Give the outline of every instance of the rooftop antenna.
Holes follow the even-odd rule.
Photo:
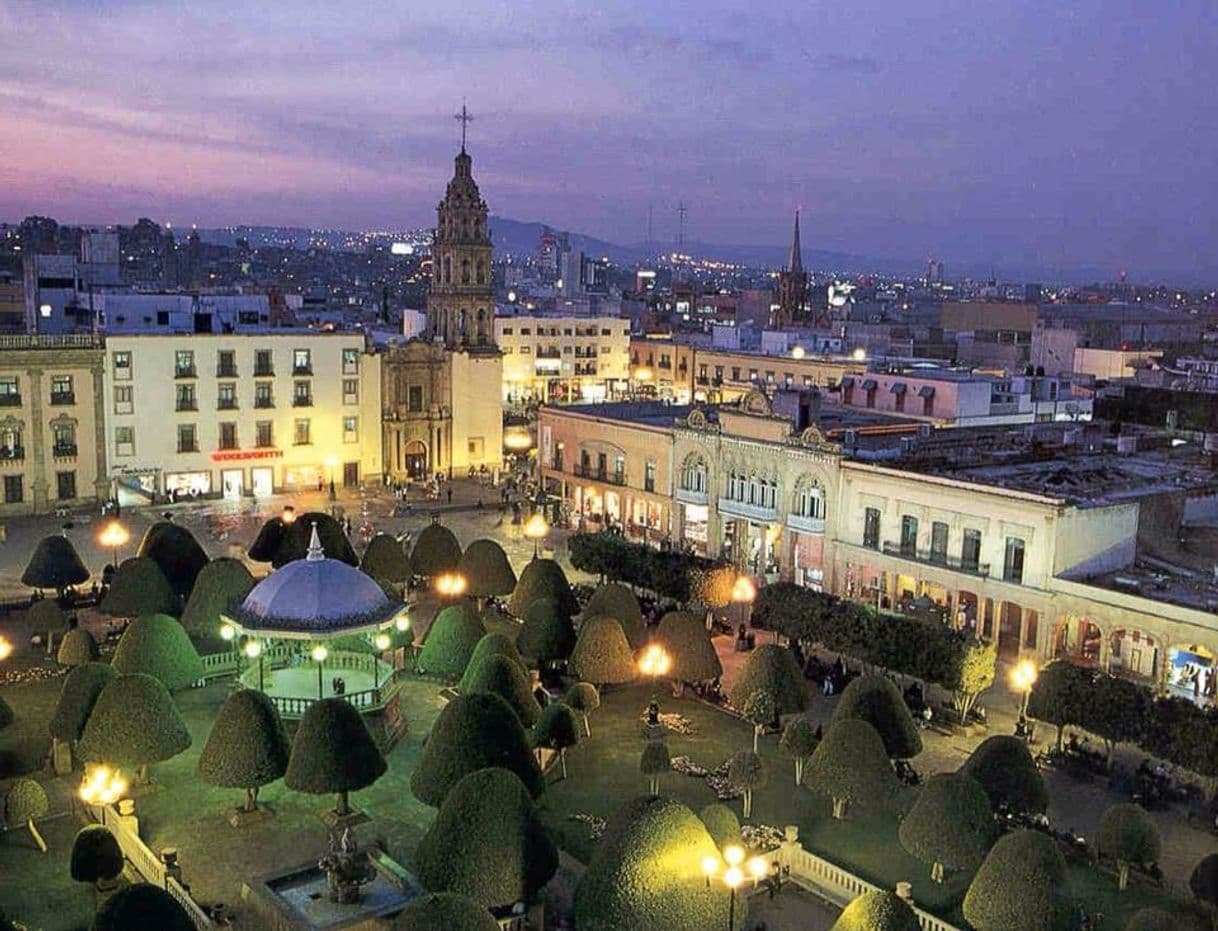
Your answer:
[[[460,113],[455,114],[454,118],[461,123],[461,152],[464,153],[466,149],[467,128],[469,123],[473,121],[473,116],[468,113],[464,99]]]
[[[683,252],[684,244],[685,224],[688,211],[686,205],[681,201],[678,205],[679,228],[678,233],[678,250]]]

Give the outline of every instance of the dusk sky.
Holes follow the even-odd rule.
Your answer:
[[[0,83],[0,218],[12,221],[34,212],[73,222],[132,222],[141,214],[177,225],[288,224],[361,229],[431,225],[460,137],[453,113],[468,100],[475,173],[493,212],[627,243],[644,240],[650,203],[657,240],[675,238],[677,202],[688,204],[690,240],[765,245],[786,240],[793,209],[802,207],[804,246],[894,258],[1032,265],[1090,265],[1138,274],[1171,269],[1210,279],[1218,247],[1218,5],[1211,0],[1121,2],[1041,0],[856,0],[852,2],[470,2],[301,2],[210,0],[186,4],[112,0],[0,0],[4,67]]]

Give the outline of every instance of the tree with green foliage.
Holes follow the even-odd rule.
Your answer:
[[[729,845],[739,845],[741,841],[741,825],[734,812],[729,806],[720,802],[716,802],[706,805],[699,813],[699,817],[717,847],[721,849]]]
[[[791,582],[777,582],[760,588],[753,604],[750,618],[753,626],[773,631],[792,640],[801,640],[807,642],[825,642],[828,638],[828,622],[832,615],[836,599],[825,593],[817,592]]]
[[[554,701],[544,707],[531,733],[532,743],[534,747],[552,750],[558,754],[563,779],[567,779],[566,750],[578,743],[578,724],[575,713],[569,705],[561,701]]]
[[[27,625],[31,630],[39,632],[47,632],[50,636],[58,633],[70,627],[67,614],[55,599],[43,598],[32,603],[26,612],[25,619]]]
[[[117,676],[105,685],[98,696],[78,744],[79,757],[89,762],[104,763],[124,769],[138,769],[137,781],[146,782],[148,764],[170,759],[191,746],[191,736],[169,692],[160,680],[150,675],[137,673]]]
[[[619,622],[632,650],[637,650],[647,643],[647,632],[643,621],[641,607],[637,598],[629,587],[621,583],[614,582],[602,585],[595,590],[583,612],[584,621],[592,617],[605,616],[615,618]]]
[[[1031,717],[1053,724],[1056,728],[1056,748],[1060,753],[1064,726],[1071,724],[1076,724],[1079,710],[1085,698],[1085,693],[1091,683],[1091,672],[1063,660],[1054,660],[1041,669],[1031,691],[1028,701],[1028,713]]]
[[[509,659],[525,673],[527,668],[512,639],[502,633],[495,632],[486,634],[479,639],[471,655],[458,687],[463,692],[470,688],[479,664],[490,656],[503,656]]]
[[[72,628],[65,633],[57,653],[57,663],[74,668],[96,660],[99,655],[99,648],[96,640],[86,628]]]
[[[470,603],[463,601],[445,607],[439,612],[429,628],[416,662],[419,672],[453,679],[457,679],[463,675],[478,643],[486,634],[485,627]]]
[[[181,623],[191,637],[208,653],[232,650],[232,645],[220,637],[221,615],[229,612],[245,598],[254,586],[254,579],[244,564],[238,559],[224,557],[210,561],[199,573],[182,614]]]
[[[789,650],[774,644],[765,644],[753,650],[730,693],[730,701],[734,707],[742,709],[751,695],[758,691],[769,692],[773,698],[778,716],[806,710],[809,700],[807,688],[802,672]]]
[[[410,564],[413,575],[428,578],[458,571],[462,555],[461,547],[452,531],[437,520],[424,527],[416,539],[410,555]]]
[[[766,727],[772,724],[777,718],[777,706],[774,696],[769,690],[759,689],[751,693],[747,698],[741,710],[745,718],[753,724],[753,752],[757,753],[759,749],[759,740]]]
[[[864,720],[871,724],[881,736],[887,753],[891,759],[910,759],[922,751],[921,737],[900,691],[892,680],[880,675],[868,675],[859,677],[850,682],[842,693],[833,713],[830,726],[836,722],[848,719]]]
[[[983,789],[990,801],[991,810],[997,813],[1001,811],[1038,814],[1047,811],[1049,800],[1047,787],[1024,741],[1011,735],[995,735],[987,738],[976,748],[958,770],[959,774],[975,780]]]
[[[1126,889],[1131,866],[1145,866],[1158,861],[1161,851],[1161,839],[1157,825],[1139,805],[1132,803],[1122,803],[1110,806],[1103,814],[1097,839],[1097,851],[1099,856],[1112,859],[1116,863],[1118,871],[1118,889]]]
[[[1212,927],[1218,928],[1218,852],[1203,857],[1194,868],[1189,879],[1189,887],[1197,903],[1208,911]]]
[[[1140,909],[1132,915],[1122,931],[1176,931],[1180,926],[1179,918],[1161,909],[1149,907]]]
[[[893,892],[879,889],[861,894],[849,903],[829,931],[921,931],[917,914],[909,904]]]
[[[656,639],[671,657],[672,665],[669,675],[678,682],[693,684],[722,677],[723,668],[704,622],[689,612],[678,611],[666,613],[658,625]]]
[[[813,789],[832,798],[832,818],[843,819],[849,804],[876,804],[885,802],[897,788],[897,781],[880,736],[873,726],[861,719],[849,718],[831,724],[808,762],[805,774]]]
[[[25,827],[41,852],[47,853],[47,846],[36,826],[36,821],[49,813],[49,801],[46,791],[40,783],[30,778],[22,778],[15,781],[10,787],[4,799],[4,823],[10,828]]]
[[[703,860],[720,854],[702,822],[690,809],[673,799],[644,795],[625,804],[613,815],[576,888],[574,900],[575,925],[581,931],[620,931],[626,929],[677,931],[703,931],[728,925],[728,895],[705,882],[701,867]],[[740,928],[745,915],[738,914]]]
[[[500,597],[510,595],[516,587],[517,577],[502,547],[496,541],[489,539],[479,539],[470,543],[461,557],[457,570],[467,581],[467,592],[472,596],[478,598]]]
[[[552,598],[539,598],[531,603],[525,611],[522,619],[523,623],[518,633],[516,643],[519,653],[530,660],[533,665],[543,668],[566,661],[574,647],[577,639],[574,627],[569,616],[560,610],[557,601]]]
[[[997,641],[970,640],[965,645],[960,656],[958,676],[952,686],[952,699],[953,707],[961,722],[965,722],[980,696],[994,684],[996,672],[997,650]]]
[[[544,781],[525,732],[516,714],[500,696],[488,692],[457,696],[443,708],[432,727],[410,781],[412,793],[422,802],[438,808],[454,785],[467,774],[489,767],[502,767],[516,774],[534,798],[538,797],[544,789]]]
[[[57,740],[73,744],[80,739],[99,696],[105,686],[119,675],[110,665],[97,662],[91,662],[72,669],[64,680],[57,703],[52,715],[49,726],[50,735]]]
[[[468,694],[494,694],[506,701],[526,729],[532,726],[538,719],[541,709],[533,693],[522,666],[506,655],[493,653],[487,655],[475,665],[471,662],[467,686],[462,691]]]
[[[194,684],[204,677],[203,663],[183,626],[172,617],[162,614],[150,614],[137,617],[121,636],[112,659],[112,665],[119,674],[142,673],[156,677],[171,691],[176,691]]]
[[[743,816],[746,820],[751,817],[753,792],[765,784],[766,772],[760,755],[754,751],[742,750],[735,753],[729,760],[727,776],[728,784],[741,793],[743,801]]]
[[[148,614],[163,614],[178,615],[182,605],[155,560],[145,557],[134,557],[124,561],[116,571],[110,587],[99,605],[99,610],[110,615],[124,617],[136,617]]]
[[[228,697],[217,715],[198,762],[197,773],[203,781],[219,787],[244,789],[246,794],[243,812],[255,812],[258,789],[284,776],[291,752],[291,746],[278,711],[272,699],[263,692],[252,689],[241,689]]]
[[[63,598],[68,588],[82,584],[88,580],[90,575],[70,540],[65,535],[55,534],[41,539],[21,576],[22,584],[38,589],[54,590],[59,598]]]
[[[958,773],[940,773],[930,777],[921,789],[914,804],[900,824],[899,839],[902,846],[911,856],[932,864],[931,877],[936,882],[943,882],[946,870],[969,871],[976,869],[983,860],[995,838],[996,825],[986,793],[977,782]]]
[[[195,926],[187,912],[163,889],[149,883],[138,883],[124,887],[108,898],[95,916],[91,931],[132,931],[136,929],[155,929],[159,931],[195,931]]]
[[[1129,680],[1106,674],[1094,675],[1088,687],[1077,690],[1080,703],[1077,715],[1077,724],[1104,741],[1108,763],[1117,744],[1135,742],[1141,739],[1145,729],[1145,723],[1152,696],[1149,690]]]
[[[799,787],[803,782],[803,775],[805,763],[815,750],[819,743],[819,739],[809,719],[802,716],[793,719],[786,725],[779,743],[780,748],[794,759],[795,783]]]
[[[725,607],[732,603],[732,596],[738,573],[733,565],[720,563],[703,567],[691,569],[689,573],[689,603],[711,609]]]
[[[619,622],[610,616],[598,616],[583,621],[573,650],[569,659],[570,668],[582,679],[593,683],[600,687],[612,684],[621,684],[635,680],[637,673],[633,654]]]
[[[387,764],[358,711],[342,698],[328,698],[312,702],[306,710],[296,732],[284,777],[285,785],[290,789],[311,794],[335,793],[337,797],[334,811],[339,817],[350,814],[349,793],[370,786],[386,772]]]
[[[15,716],[11,706],[4,700],[3,696],[0,696],[0,730],[5,729],[13,723]]]
[[[360,564],[361,571],[375,579],[398,583],[409,581],[411,574],[411,563],[401,544],[394,536],[384,533],[377,533],[371,539],[365,549]]]
[[[414,899],[391,920],[390,928],[394,931],[470,931],[499,931],[500,926],[490,911],[467,897],[451,893],[430,893]]]
[[[640,759],[640,772],[648,777],[649,793],[654,796],[659,794],[659,777],[671,771],[671,757],[666,742],[662,739],[649,739],[645,743]]]
[[[94,884],[99,890],[119,877],[124,869],[124,856],[116,839],[109,829],[99,824],[91,824],[81,829],[75,836],[70,859],[70,876],[74,881]]]
[[[317,530],[320,543],[326,558],[338,560],[352,566],[359,566],[359,560],[341,525],[335,517],[323,512],[307,512],[298,516],[293,513],[290,520],[286,520],[281,516],[272,518],[265,523],[248,551],[249,559],[258,562],[270,562],[275,569],[307,556],[313,529]]]
[[[1021,931],[1035,929],[1060,929],[1068,918],[1068,902],[1066,898],[1067,875],[1065,861],[1055,841],[1047,834],[1032,830],[1018,830],[1000,838],[992,847],[971,882],[963,902],[963,915],[975,931]]]
[[[600,698],[599,691],[596,686],[589,682],[579,682],[572,685],[568,690],[564,698],[565,703],[582,716],[584,724],[586,736],[591,737],[589,718],[590,713],[600,707]]]
[[[136,552],[137,557],[149,558],[156,562],[181,604],[189,597],[199,574],[209,561],[209,557],[188,528],[163,519],[151,525],[146,532]]]
[[[579,604],[562,569],[557,562],[551,559],[540,558],[530,561],[520,575],[508,604],[508,612],[516,617],[521,617],[533,602],[541,598],[551,598],[556,601],[559,611],[569,617],[575,616],[580,610]]]
[[[488,908],[508,907],[519,901],[530,903],[558,869],[558,850],[538,815],[531,795],[517,775],[506,769],[493,767],[472,772],[458,781],[446,796],[437,815],[416,849],[415,857],[419,878],[427,890],[459,893]]]

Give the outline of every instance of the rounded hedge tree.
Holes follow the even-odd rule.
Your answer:
[[[110,588],[99,605],[100,611],[114,616],[135,617],[147,614],[178,614],[181,604],[157,563],[148,557],[134,557],[124,561],[117,569]]]
[[[209,562],[208,555],[188,529],[171,521],[163,520],[155,523],[148,528],[136,553],[137,557],[147,557],[156,562],[180,601],[185,601],[190,595],[198,575]]]
[[[1180,925],[1179,919],[1166,911],[1156,908],[1149,907],[1140,909],[1132,915],[1124,927],[1124,931],[1175,931]]]
[[[640,757],[640,772],[648,777],[649,793],[654,796],[659,794],[659,777],[666,773],[671,772],[671,758],[669,750],[665,741],[657,739],[651,739],[646,741]]]
[[[643,621],[641,607],[638,600],[630,588],[622,583],[612,582],[603,585],[596,589],[583,612],[584,619],[599,616],[608,616],[618,620],[626,636],[632,650],[640,649],[647,641],[647,632]]]
[[[1139,805],[1132,803],[1121,803],[1109,807],[1102,816],[1097,839],[1097,851],[1100,856],[1110,858],[1116,862],[1118,870],[1118,888],[1123,890],[1127,887],[1130,868],[1134,865],[1142,866],[1159,861],[1161,850],[1161,840],[1158,826]]]
[[[885,802],[897,787],[897,781],[879,735],[871,725],[858,719],[847,719],[831,725],[808,761],[805,775],[812,788],[830,797],[833,803],[832,814],[835,819],[843,818],[849,803],[872,804]]]
[[[574,647],[577,639],[574,627],[569,616],[560,610],[557,601],[552,598],[539,598],[531,603],[524,612],[522,625],[517,635],[516,646],[521,655],[528,658],[534,666],[541,668],[566,661]]]
[[[730,699],[733,706],[742,710],[753,693],[761,691],[770,693],[775,703],[775,714],[780,715],[806,710],[809,700],[803,674],[790,651],[775,644],[765,644],[753,650],[730,693]]]
[[[159,679],[149,675],[137,673],[118,676],[105,685],[98,696],[78,744],[78,755],[88,762],[105,763],[125,769],[138,769],[138,780],[145,781],[147,765],[169,759],[191,746],[190,734],[169,692]]]
[[[746,820],[751,817],[753,792],[764,785],[766,774],[760,754],[750,750],[736,751],[728,762],[727,782],[731,787],[741,792],[743,799],[743,815]]]
[[[340,816],[350,814],[349,793],[370,786],[386,772],[387,764],[357,710],[342,698],[327,698],[312,703],[306,710],[297,729],[284,779],[288,789],[312,794],[336,793],[335,813]]]
[[[523,674],[527,674],[526,667],[512,639],[502,633],[495,632],[486,634],[478,640],[467,664],[466,669],[458,685],[460,690],[467,690],[472,682],[477,666],[484,660],[491,656],[504,656],[518,666]]]
[[[98,911],[92,926],[92,931],[132,931],[136,929],[155,929],[159,931],[195,931],[194,923],[184,909],[164,890],[147,882],[124,887],[108,898]]]
[[[523,668],[508,656],[500,654],[488,654],[475,666],[471,661],[469,681],[463,691],[469,694],[496,694],[509,705],[525,728],[533,727],[541,712],[541,708],[533,694]]]
[[[478,598],[499,597],[510,595],[516,587],[517,577],[502,547],[495,540],[479,539],[470,543],[460,558],[457,571],[467,580],[467,593]]]
[[[730,844],[741,844],[741,825],[733,810],[725,804],[716,802],[707,805],[699,812],[699,816],[715,844],[720,849]]]
[[[553,841],[536,813],[532,796],[515,773],[501,768],[487,768],[468,774],[455,784],[442,803],[436,818],[418,845],[415,857],[419,878],[427,890],[459,893],[488,908],[510,906],[519,901],[530,903],[558,869],[558,853]]]
[[[564,697],[565,703],[582,716],[584,724],[586,736],[590,736],[589,714],[600,706],[600,695],[596,686],[588,682],[578,682],[571,686]]]
[[[794,759],[795,782],[797,786],[802,784],[804,767],[807,760],[815,750],[819,742],[816,732],[808,718],[801,716],[791,720],[785,727],[779,743],[780,748]]]
[[[676,680],[690,684],[719,678],[723,672],[722,665],[703,621],[688,612],[676,611],[665,614],[658,625],[656,638],[671,657],[672,666],[669,675]]]
[[[921,737],[900,691],[892,680],[880,675],[865,675],[850,682],[842,693],[832,715],[830,724],[851,718],[866,721],[881,735],[887,755],[893,759],[910,759],[922,751]]]
[[[466,775],[488,767],[502,767],[516,774],[534,798],[544,790],[544,781],[522,725],[512,708],[496,694],[478,693],[459,696],[448,703],[439,714],[425,743],[419,762],[411,776],[411,791],[420,801],[438,808],[454,785]]]
[[[563,780],[567,778],[565,750],[579,742],[578,732],[579,726],[575,713],[569,705],[561,701],[554,701],[543,707],[531,735],[533,747],[549,749],[558,752]]]
[[[27,625],[34,631],[62,631],[68,628],[68,616],[54,599],[44,598],[33,603],[27,611],[25,616]]]
[[[431,893],[414,899],[394,917],[390,925],[392,931],[487,931],[499,931],[499,924],[489,911],[466,897],[450,893]]]
[[[171,692],[193,685],[203,677],[203,663],[183,626],[173,618],[163,614],[150,614],[137,617],[121,636],[112,659],[113,668],[121,674],[141,673],[157,677]]]
[[[73,881],[98,884],[114,880],[122,873],[124,866],[124,856],[116,839],[109,829],[99,824],[92,824],[81,829],[76,835],[70,856],[70,875]]]
[[[399,541],[392,535],[384,533],[377,533],[372,537],[364,551],[360,564],[361,571],[375,579],[398,583],[407,582],[411,576],[411,567],[410,560]]]
[[[273,568],[279,568],[289,562],[306,558],[313,527],[317,529],[320,541],[326,557],[342,561],[352,566],[359,566],[359,560],[342,527],[334,517],[322,512],[308,512],[286,521],[281,517],[273,517],[265,523],[248,551],[249,559],[258,562],[270,562]]]
[[[829,931],[921,931],[917,914],[911,906],[893,892],[882,890],[874,890],[858,896],[848,904]]]
[[[478,643],[486,634],[485,627],[472,606],[467,601],[443,607],[428,629],[426,637],[416,662],[419,672],[456,679],[463,675]]]
[[[410,555],[411,574],[425,578],[458,571],[462,554],[460,545],[452,531],[437,521],[433,521],[422,530],[416,539]],[[467,584],[471,582],[467,577]]]
[[[612,617],[600,616],[585,620],[581,626],[575,646],[569,659],[569,665],[579,678],[595,684],[599,687],[610,684],[619,684],[632,681],[637,674],[630,646],[619,622]]]
[[[291,746],[278,711],[272,699],[263,692],[252,689],[240,689],[227,698],[217,715],[198,762],[197,773],[203,781],[218,787],[244,789],[246,793],[244,812],[255,812],[258,789],[284,776],[291,752]]]
[[[933,881],[942,882],[946,870],[971,871],[979,866],[994,840],[996,827],[989,800],[981,786],[973,780],[958,773],[940,773],[930,777],[921,789],[914,804],[900,824],[898,836],[902,847],[913,857],[932,864],[931,874]]]
[[[254,579],[244,564],[238,559],[223,557],[209,562],[199,573],[182,614],[181,623],[191,637],[210,646],[227,650],[233,646],[220,638],[221,615],[242,601],[254,586]]]
[[[66,632],[60,644],[57,654],[57,663],[74,668],[96,660],[99,655],[99,649],[96,640],[86,628],[74,628]]]
[[[1190,875],[1189,882],[1189,888],[1196,900],[1209,909],[1212,923],[1218,916],[1218,853],[1205,856],[1199,861]]]
[[[970,884],[963,902],[963,914],[975,931],[1021,931],[1027,929],[1053,929],[1062,927],[1067,905],[1063,892],[1067,879],[1065,861],[1054,840],[1044,833],[1031,830],[1018,830],[1000,838],[991,849]]]
[[[562,569],[555,560],[541,558],[530,561],[521,573],[508,605],[508,610],[514,617],[522,617],[529,606],[539,598],[553,598],[558,606],[558,610],[570,618],[580,612],[579,604]]]
[[[49,801],[46,791],[40,783],[30,778],[20,778],[11,784],[4,799],[4,822],[10,828],[25,827],[43,854],[47,851],[47,846],[35,824],[37,820],[46,816],[49,811]]]
[[[651,929],[669,931],[704,931],[708,929],[728,926],[728,895],[705,881],[701,863],[720,854],[701,820],[687,807],[672,799],[646,795],[627,803],[613,815],[576,889],[574,899],[575,924],[578,931],[620,931],[624,929]],[[743,926],[745,908],[739,909],[737,927]]]
[[[1024,741],[1011,735],[994,735],[985,739],[959,768],[959,773],[976,781],[987,794],[993,812],[1005,810],[1018,813],[1043,813],[1048,809],[1049,797],[1044,780]]]
[[[61,598],[68,587],[82,584],[88,580],[90,575],[70,540],[62,534],[55,534],[41,539],[21,576],[22,584],[38,589],[54,590]]]
[[[50,735],[57,740],[73,743],[80,739],[99,696],[106,685],[119,675],[110,665],[97,662],[92,662],[73,668],[64,680],[57,703],[52,715],[49,726]]]

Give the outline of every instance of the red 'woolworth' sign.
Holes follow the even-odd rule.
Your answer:
[[[264,450],[232,451],[216,451],[211,454],[211,459],[216,462],[244,461],[282,458],[284,454],[281,449],[268,449]]]

